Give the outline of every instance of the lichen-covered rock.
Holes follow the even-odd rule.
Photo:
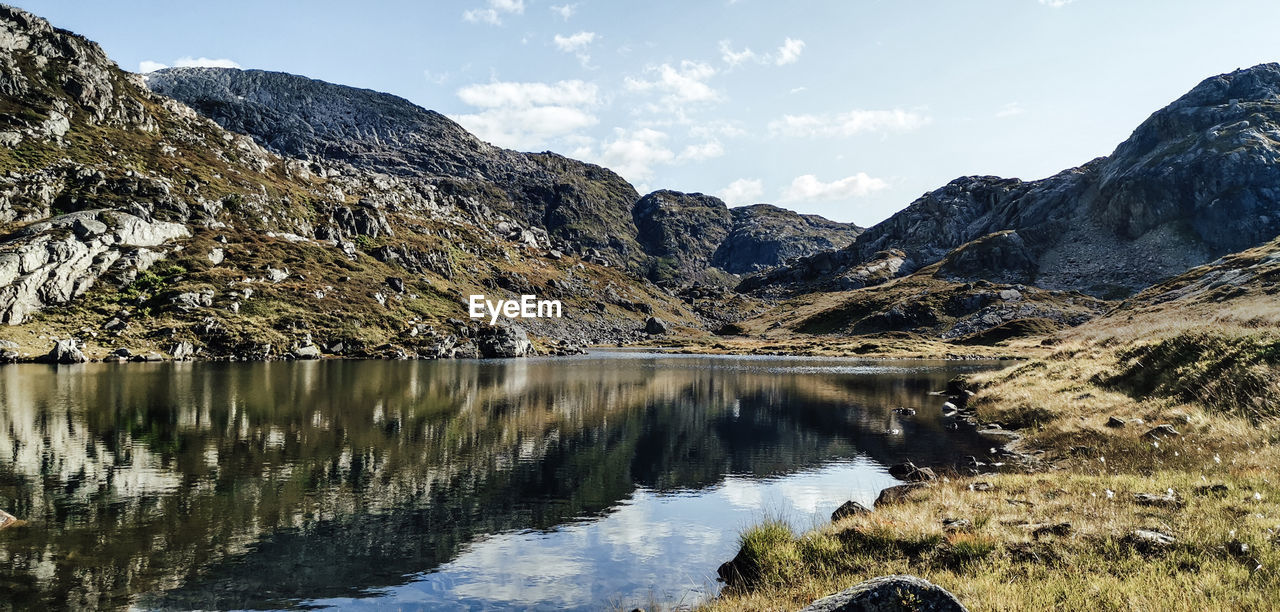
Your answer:
[[[941,587],[917,577],[901,575],[890,575],[871,579],[853,586],[839,593],[817,600],[800,612],[967,612],[965,608],[954,595]]]

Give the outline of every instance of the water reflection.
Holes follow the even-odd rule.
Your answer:
[[[937,399],[927,395],[965,366],[919,363],[893,365],[793,359],[667,356],[623,353],[567,359],[488,362],[319,362],[244,364],[94,364],[73,367],[15,366],[0,368],[0,507],[31,522],[30,527],[0,532],[0,591],[16,606],[266,608],[306,605],[588,607],[649,597],[665,600],[698,597],[741,526],[771,510],[818,515],[851,495],[871,496],[890,481],[879,466],[905,458],[941,463],[983,447],[981,439],[944,430]],[[916,417],[898,417],[891,410],[899,405],[920,410]]]

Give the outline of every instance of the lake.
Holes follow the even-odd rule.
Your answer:
[[[910,458],[922,465],[951,465],[962,455],[983,455],[992,444],[971,430],[949,430],[936,394],[953,375],[997,366],[991,362],[889,361],[778,357],[694,356],[632,351],[599,351],[585,356],[515,360],[25,365],[0,366],[0,507],[30,524],[0,531],[0,596],[17,607],[473,609],[588,609],[694,605],[716,594],[715,570],[734,555],[740,530],[767,517],[783,517],[799,530],[821,523],[846,499],[869,505],[882,488],[896,484],[885,467]],[[894,413],[898,406],[918,410],[913,417]]]

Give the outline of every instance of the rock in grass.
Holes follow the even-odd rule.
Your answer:
[[[1183,502],[1177,495],[1170,491],[1162,494],[1140,493],[1134,495],[1135,502],[1140,505],[1177,509],[1183,507]]]
[[[1206,496],[1224,496],[1229,491],[1229,487],[1225,484],[1219,483],[1214,484],[1198,486],[1193,490],[1197,495]]]
[[[1120,428],[1125,426],[1127,422],[1123,419],[1115,416],[1111,416],[1106,423],[1106,427],[1116,428]]]
[[[909,482],[923,482],[937,480],[937,475],[931,468],[921,468],[910,462],[903,463],[891,466],[888,470],[889,474],[894,477]]]
[[[942,523],[944,532],[962,532],[969,531],[973,526],[971,520],[960,518],[943,518]]]
[[[1165,551],[1172,547],[1177,541],[1175,536],[1158,531],[1143,529],[1137,529],[1126,535],[1120,542],[1144,554],[1153,554]]]
[[[1032,537],[1036,539],[1047,536],[1058,536],[1062,537],[1070,535],[1073,530],[1072,524],[1068,522],[1063,522],[1052,524],[1038,524],[1028,525],[1027,527],[1031,532]]]
[[[839,593],[817,600],[800,612],[966,612],[966,608],[951,593],[936,585],[917,577],[901,575],[890,575],[871,579],[853,586]]]
[[[832,521],[838,521],[848,517],[853,516],[870,513],[871,510],[857,502],[851,500],[846,502],[836,509],[831,516]]]
[[[1163,424],[1153,428],[1144,434],[1148,438],[1158,439],[1166,437],[1176,437],[1180,435],[1170,424]]]
[[[926,485],[920,482],[916,482],[885,488],[887,489],[883,489],[872,507],[879,507],[883,505],[895,504],[906,500],[913,491],[924,488]]]

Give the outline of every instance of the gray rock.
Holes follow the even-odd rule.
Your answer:
[[[853,586],[839,593],[818,600],[803,608],[800,612],[968,612],[954,595],[940,587],[920,578],[902,575],[890,575],[871,579]]]
[[[1154,439],[1159,439],[1167,437],[1176,437],[1180,435],[1178,431],[1168,424],[1162,424],[1151,429],[1144,434],[1146,437]]]
[[[23,522],[12,515],[0,509],[0,530],[10,527],[22,524]]]
[[[965,532],[970,530],[973,526],[971,520],[960,518],[943,518],[942,523],[944,532]]]
[[[660,318],[651,316],[646,319],[644,330],[646,334],[655,335],[666,334],[669,330],[667,323]]]
[[[68,364],[83,363],[87,361],[86,357],[80,349],[77,342],[73,339],[67,339],[65,340],[57,340],[49,353],[43,359],[46,363],[61,364]]]
[[[171,298],[171,304],[180,309],[185,310],[194,310],[211,306],[214,298],[216,294],[211,288],[196,292],[187,292],[181,293]]]
[[[103,325],[103,329],[107,331],[120,331],[127,328],[127,323],[119,318],[117,317],[109,320]]]
[[[874,504],[874,507],[899,503],[906,501],[912,492],[927,487],[924,483],[918,482],[914,482],[886,488],[882,490]]]
[[[833,522],[852,516],[870,513],[872,511],[856,501],[851,500],[846,502],[836,509],[830,517]]]
[[[516,324],[486,326],[481,328],[477,335],[476,340],[481,356],[485,358],[511,358],[528,356],[534,354],[534,350],[525,330]]]
[[[1174,492],[1170,491],[1162,494],[1144,493],[1138,493],[1134,495],[1134,502],[1140,505],[1177,509],[1183,507],[1184,503]]]
[[[19,348],[18,343],[8,340],[0,340],[0,349],[10,349],[10,350]]]
[[[1115,416],[1112,416],[1107,420],[1106,425],[1107,427],[1116,428],[1124,427],[1127,423],[1126,420]]]
[[[288,278],[290,274],[288,269],[267,268],[267,280],[273,283],[278,283],[283,281]]]
[[[307,345],[296,348],[291,352],[295,358],[304,360],[319,359],[323,356],[322,355],[320,348],[314,345]]]
[[[185,341],[181,341],[174,344],[169,351],[174,360],[185,360],[191,358],[194,354],[194,347],[191,342]]]
[[[1132,531],[1121,539],[1122,543],[1145,554],[1154,554],[1168,550],[1177,543],[1177,539],[1172,535],[1155,530],[1141,529]]]
[[[898,464],[892,466],[888,469],[888,473],[895,478],[909,482],[924,482],[936,480],[938,475],[930,468],[921,468],[910,462]]]
[[[393,291],[397,293],[405,293],[405,282],[403,278],[397,277],[386,277],[386,283],[391,289]]]
[[[215,247],[207,254],[207,258],[211,265],[217,266],[225,260],[225,253],[223,249]]]

